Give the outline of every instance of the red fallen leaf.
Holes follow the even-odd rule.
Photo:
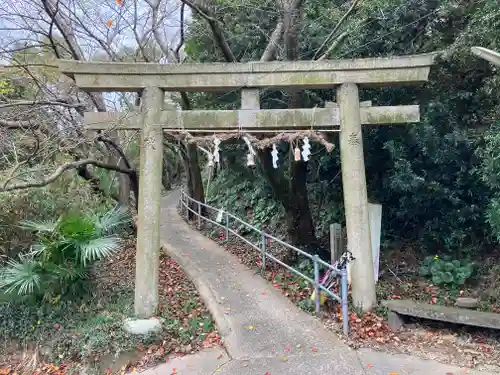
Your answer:
[[[370,369],[373,368],[373,365],[369,364],[367,364],[366,368]]]
[[[312,348],[312,352],[316,352],[314,353],[318,352],[318,349],[317,348]]]
[[[272,375],[268,372],[267,371],[265,375]]]
[[[287,345],[285,348],[285,350],[290,351],[291,349],[291,347]]]
[[[60,324],[58,323],[57,322],[54,326],[55,329],[59,329],[60,328]]]
[[[401,296],[395,295],[394,296],[393,294],[392,299],[401,299]]]
[[[221,359],[223,356],[223,354],[219,354],[217,358],[217,359]]]
[[[261,295],[266,295],[268,293],[266,292],[261,292]]]
[[[107,368],[107,370],[106,374],[109,375],[111,374],[111,369],[109,368]]]
[[[171,371],[171,375],[173,375],[177,374],[176,368],[173,368],[172,373]]]

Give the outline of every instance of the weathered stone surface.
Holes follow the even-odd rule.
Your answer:
[[[129,333],[136,335],[145,335],[162,331],[162,320],[157,318],[145,319],[134,319],[130,318],[125,320],[123,326],[124,330]]]
[[[481,47],[472,47],[471,49],[472,53],[479,57],[483,58],[487,60],[493,64],[500,67],[500,53],[495,51],[491,50]]]
[[[462,308],[473,309],[477,308],[478,304],[478,300],[475,298],[465,297],[461,297],[456,300],[456,306]]]
[[[391,311],[388,311],[388,323],[392,330],[396,331],[400,329],[404,326],[405,320],[404,321],[404,316],[400,315],[395,312]]]
[[[347,248],[353,255],[355,259],[352,263],[352,268],[349,272],[352,276],[352,294],[354,306],[360,307],[365,311],[371,310],[376,305],[376,296],[369,224],[367,190],[363,149],[362,124],[360,114],[359,90],[356,84],[348,83],[340,86],[337,90],[337,99],[339,104],[341,125],[340,142],[341,169],[345,207],[346,226],[348,239]]]
[[[163,133],[160,129],[150,126],[158,121],[159,114],[164,104],[164,94],[162,90],[155,87],[144,89],[142,100],[141,117],[142,128],[141,135],[140,167],[137,233],[135,294],[134,309],[137,318],[149,318],[153,315],[158,305],[158,292],[160,237],[159,231],[160,223],[160,208],[158,203],[161,198],[163,158]]]
[[[156,128],[171,129],[195,129],[199,131],[213,132],[213,130],[238,129],[240,125],[247,131],[258,130],[268,131],[272,129],[309,129],[313,128],[318,129],[330,128],[340,125],[340,109],[336,106],[326,108],[304,109],[281,109],[261,110],[257,109],[227,110],[162,111],[157,122],[151,125]],[[415,123],[420,121],[419,105],[409,105],[407,106],[377,106],[373,107],[367,106],[360,108],[361,123],[366,125]],[[83,117],[88,130],[104,129],[134,129],[141,128],[140,113],[96,112],[86,112]]]
[[[285,88],[293,87],[300,88],[327,88],[348,82],[371,86],[384,86],[403,83],[423,83],[427,81],[430,69],[436,54],[428,54],[380,58],[341,60],[278,62],[179,64],[84,62],[68,60],[59,60],[58,65],[62,73],[75,78],[76,84],[82,89],[92,91],[137,91],[145,87],[156,86],[168,91],[221,91],[240,88],[276,87]]]
[[[384,303],[390,311],[404,316],[408,316],[453,323],[481,327],[485,328],[500,329],[500,314],[483,312],[466,309],[419,303],[408,300],[391,300]]]

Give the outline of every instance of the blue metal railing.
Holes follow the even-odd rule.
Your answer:
[[[266,268],[266,260],[270,259],[286,268],[293,273],[303,278],[313,285],[315,292],[315,303],[316,313],[320,312],[320,290],[325,292],[331,297],[341,303],[344,335],[347,336],[349,331],[348,300],[348,282],[346,269],[338,269],[320,259],[318,255],[312,255],[301,250],[269,234],[264,232],[226,211],[221,210],[196,200],[187,195],[184,191],[181,191],[181,214],[191,212],[197,216],[198,228],[201,229],[201,219],[225,229],[225,238],[228,239],[230,233],[238,237],[261,254],[261,259],[262,269]],[[314,267],[314,279],[311,278],[281,261],[267,251],[266,240],[270,239],[299,254],[312,260]],[[321,265],[331,270],[336,275],[341,277],[341,291],[340,296],[335,294],[320,283],[319,269]],[[260,244],[255,244],[241,235],[230,227],[230,219],[235,223],[243,225],[252,230],[260,236]],[[222,212],[225,219],[220,222],[212,220],[208,217],[201,214],[202,206],[217,212]],[[197,211],[193,210],[188,203],[193,202],[197,207]]]

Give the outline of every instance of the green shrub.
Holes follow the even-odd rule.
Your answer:
[[[57,299],[69,295],[73,297],[81,296],[86,289],[90,265],[96,260],[107,257],[117,250],[121,244],[121,240],[115,233],[128,223],[129,219],[128,213],[121,209],[114,209],[103,213],[75,214],[62,216],[56,221],[25,221],[20,224],[22,228],[34,233],[36,241],[28,253],[22,255],[17,259],[10,259],[1,271],[0,280],[0,289],[7,295],[34,297],[36,299]]]
[[[90,210],[98,207],[110,209],[112,205],[111,200],[95,194],[89,184],[71,174],[63,176],[52,184],[43,188],[29,189],[0,193],[0,229],[0,266],[6,259],[16,257],[26,251],[35,240],[34,233],[23,229],[17,225],[20,221],[26,220],[43,221],[56,218],[63,214],[70,212],[79,212],[83,209]]]
[[[474,270],[473,263],[456,260],[452,260],[448,257],[441,259],[436,256],[429,256],[424,259],[422,266],[420,268],[420,275],[431,278],[433,284],[438,285],[442,285],[454,288],[460,287],[462,285],[472,276]]]

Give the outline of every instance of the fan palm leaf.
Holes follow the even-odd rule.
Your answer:
[[[121,245],[121,241],[119,237],[112,235],[110,236],[104,236],[92,239],[84,243],[81,243],[78,245],[81,264],[85,267],[89,262],[100,259],[108,257],[117,251]]]
[[[8,261],[6,267],[3,268],[0,275],[0,288],[3,289],[6,294],[11,294],[16,293],[19,295],[28,295],[40,291],[42,278],[42,268],[40,262],[33,259],[24,259],[20,261],[12,260]]]
[[[46,233],[52,233],[56,231],[60,222],[60,219],[56,220],[52,220],[36,221],[26,220],[20,222],[19,227],[23,229],[35,232]]]
[[[121,227],[131,222],[131,217],[129,211],[122,207],[116,207],[108,211],[103,214],[95,214],[90,217],[95,226],[96,231],[98,235],[106,235],[112,233],[117,230]]]

